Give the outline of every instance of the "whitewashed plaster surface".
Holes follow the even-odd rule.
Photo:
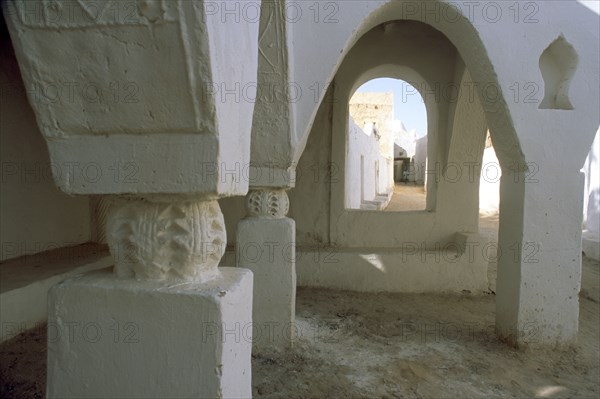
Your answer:
[[[226,93],[256,81],[258,22],[227,20],[211,13],[202,2],[107,2],[103,6],[116,8],[116,12],[102,12],[94,19],[85,3],[59,2],[39,6],[40,13],[28,13],[29,2],[7,2],[5,7],[9,27],[25,83],[38,89],[29,92],[29,99],[36,113],[38,125],[47,140],[51,159],[58,162],[95,163],[101,173],[97,178],[90,179],[80,175],[54,177],[60,188],[68,193],[81,194],[129,193],[136,194],[169,193],[189,193],[211,198],[230,195],[244,195],[249,183],[233,171],[248,164],[250,152],[250,131],[254,104]],[[39,93],[50,87],[57,87],[63,91],[51,102]],[[252,96],[252,87],[245,91]],[[51,12],[41,12],[52,6]]]

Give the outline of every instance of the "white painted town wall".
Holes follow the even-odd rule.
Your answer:
[[[393,193],[394,189],[394,162],[393,157],[379,154],[379,158],[378,189],[378,195],[387,196],[391,197]]]
[[[346,163],[347,177],[348,186],[346,188],[346,202],[348,209],[360,209],[362,204],[366,201],[373,201],[379,195],[389,195],[393,190],[393,185],[390,185],[389,177],[394,174],[392,168],[391,170],[389,159],[381,154],[379,141],[372,134],[368,135],[354,123],[351,117],[348,122],[349,123],[348,142],[348,155]]]
[[[425,136],[416,140],[415,149],[414,161],[415,175],[415,179],[418,184],[426,184],[427,155],[427,136]]]

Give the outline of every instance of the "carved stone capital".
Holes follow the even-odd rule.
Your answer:
[[[284,218],[287,214],[289,210],[289,200],[286,191],[283,189],[258,189],[254,190],[251,190],[246,197],[246,202],[248,215],[252,217],[260,217],[278,219]]]
[[[119,199],[114,201],[109,213],[107,223],[107,239],[112,254],[115,259],[115,273],[121,277],[134,277],[140,280],[147,279],[166,280],[170,279],[204,281],[219,276],[218,265],[225,251],[226,241],[226,232],[222,213],[216,200],[203,201],[187,199],[179,202],[155,202],[137,198],[135,199]]]

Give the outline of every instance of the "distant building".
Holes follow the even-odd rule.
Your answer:
[[[350,115],[358,127],[362,127],[367,135],[375,134],[377,139],[378,137],[381,154],[387,157],[392,157],[393,153],[394,133],[393,134],[394,111],[394,96],[392,92],[383,93],[377,92],[364,92],[360,93],[355,93],[350,100],[349,105]]]

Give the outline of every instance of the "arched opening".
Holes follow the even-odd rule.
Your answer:
[[[350,198],[346,202],[349,209],[382,210],[394,212],[403,211],[418,211],[426,209],[426,191],[425,187],[427,156],[427,112],[423,98],[416,87],[404,80],[386,77],[373,79],[363,84],[352,95],[349,102],[348,153],[346,179],[349,189],[345,192]]]
[[[460,252],[452,260],[452,265],[443,266],[449,252],[444,249],[468,246],[481,249],[484,243],[469,241],[479,239],[479,180],[488,129],[502,169],[502,215],[522,215],[523,175],[527,170],[506,102],[500,89],[496,74],[475,29],[465,19],[452,24],[434,24],[402,19],[392,3],[376,11],[351,44],[332,77],[330,86],[316,113],[305,152],[300,159],[299,170],[306,170],[325,161],[331,181],[316,179],[298,181],[291,203],[295,204],[305,199],[314,203],[314,198],[327,198],[328,210],[311,207],[309,216],[297,221],[298,242],[310,245],[333,245],[340,254],[347,247],[347,260],[351,265],[344,269],[344,279],[339,278],[340,269],[322,262],[299,262],[299,284],[366,290],[412,291],[417,285],[421,291],[452,291],[451,285],[474,292],[487,290],[487,259],[478,259],[460,267]],[[383,76],[409,81],[421,91],[427,111],[427,204],[425,211],[388,213],[347,207],[345,192],[348,142],[349,100],[363,83]],[[505,285],[498,307],[498,324],[503,327],[513,322],[515,292]],[[523,221],[504,217],[499,239],[500,246],[517,236]],[[353,260],[361,248],[382,251],[376,262],[368,262],[369,257]],[[520,266],[505,256],[500,262],[507,276]],[[330,155],[324,155],[323,148],[330,148]],[[489,255],[480,249],[476,255]],[[325,132],[331,132],[330,142]]]
[[[496,287],[498,263],[498,241],[499,219],[500,197],[500,183],[502,175],[502,170],[492,142],[489,130],[486,135],[485,146],[481,163],[481,168],[479,180],[479,232],[488,244],[486,251],[486,257],[488,261],[488,268],[487,272],[488,284],[490,292],[496,292]]]

